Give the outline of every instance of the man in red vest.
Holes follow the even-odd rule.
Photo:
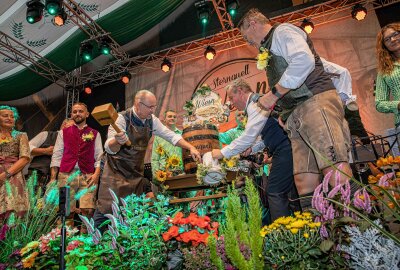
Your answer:
[[[86,123],[86,119],[90,116],[87,107],[84,103],[76,103],[72,106],[71,117],[75,124],[59,132],[54,148],[51,164],[51,181],[55,180],[58,173],[58,186],[62,187],[67,185],[70,186],[70,191],[71,213],[78,212],[90,218],[93,214],[95,206],[95,199],[96,189],[86,193],[80,198],[75,198],[75,195],[80,191],[91,187],[98,184],[100,172],[100,163],[101,155],[103,151],[101,137],[97,130],[90,128]],[[80,173],[72,182],[67,183],[68,176],[80,169]],[[79,200],[79,211],[77,211],[76,204]]]

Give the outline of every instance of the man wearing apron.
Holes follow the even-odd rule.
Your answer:
[[[170,130],[153,114],[157,106],[157,100],[153,93],[147,90],[141,90],[135,95],[133,107],[119,114],[116,124],[123,132],[118,133],[110,126],[108,132],[108,138],[105,143],[106,154],[104,168],[100,183],[97,204],[97,208],[94,216],[95,226],[99,227],[106,219],[103,214],[112,213],[111,205],[113,201],[109,189],[113,190],[117,196],[123,198],[133,193],[139,195],[144,193],[150,191],[150,181],[143,176],[144,168],[144,157],[150,139],[153,134],[159,136],[175,145],[189,150],[194,160],[201,162],[201,157],[196,148],[183,139],[181,135]],[[125,146],[128,139],[131,141],[131,146]]]

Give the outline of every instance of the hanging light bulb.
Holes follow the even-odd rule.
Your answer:
[[[307,34],[311,34],[312,30],[313,32],[314,26],[314,25],[310,19],[304,19],[302,22],[301,26]]]
[[[353,8],[351,13],[352,17],[358,21],[364,20],[367,14],[367,10],[364,6],[360,4],[356,4]]]
[[[172,67],[172,63],[166,58],[165,57],[161,65],[161,70],[165,72],[169,72]]]
[[[213,60],[216,54],[216,52],[214,48],[210,46],[208,46],[205,51],[204,54],[205,58],[209,60]]]

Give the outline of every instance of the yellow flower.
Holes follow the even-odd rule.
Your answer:
[[[21,256],[25,255],[28,252],[33,249],[38,247],[40,243],[37,241],[33,241],[29,243],[26,246],[20,250],[20,252]]]
[[[156,179],[160,182],[164,182],[167,178],[167,173],[165,171],[159,170],[157,171],[156,172]]]
[[[297,234],[299,230],[300,229],[294,228],[293,228],[289,230],[293,233],[291,234]]]
[[[228,160],[226,164],[228,168],[231,168],[236,166],[236,162],[233,160]]]
[[[180,163],[180,160],[178,156],[174,155],[170,157],[169,157],[167,161],[167,165],[170,167],[178,167]]]
[[[303,220],[299,220],[295,221],[290,224],[292,228],[302,228],[305,226],[306,222]]]
[[[165,151],[163,147],[161,145],[157,146],[156,151],[156,153],[157,153],[162,156],[165,155]]]
[[[268,65],[268,61],[270,57],[269,52],[268,50],[262,47],[260,48],[260,52],[257,56],[257,69],[262,70],[264,70]]]
[[[285,258],[285,256],[281,256],[281,259],[284,260]]]
[[[37,209],[42,210],[44,206],[44,200],[45,199],[42,198],[38,199],[36,205]]]
[[[305,233],[303,234],[304,238],[309,238],[309,234],[307,233]]]
[[[33,265],[35,261],[35,259],[39,254],[38,252],[34,252],[27,257],[28,258],[22,259],[23,268],[31,268]]]
[[[321,226],[321,223],[319,222],[316,223],[312,222],[314,223],[310,223],[309,222],[308,227],[313,228]]]
[[[88,132],[90,133],[82,134],[82,140],[85,141],[92,141],[94,139],[94,135],[92,131]]]

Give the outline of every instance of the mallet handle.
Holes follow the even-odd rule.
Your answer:
[[[120,133],[121,131],[119,127],[114,123],[111,123],[112,126],[117,133]],[[131,142],[128,138],[128,140],[125,144],[125,145],[130,146],[131,146]]]

